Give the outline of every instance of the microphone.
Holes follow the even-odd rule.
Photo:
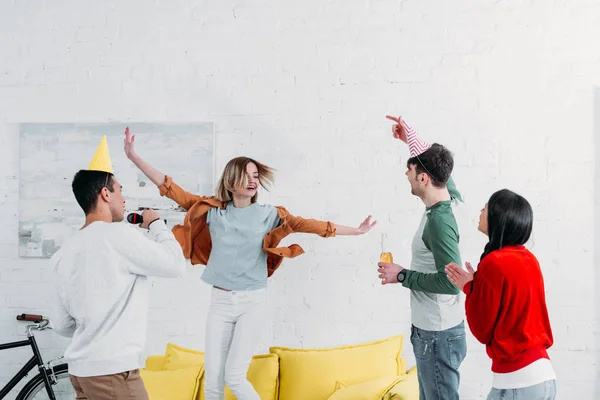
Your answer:
[[[141,214],[135,213],[131,213],[127,215],[127,221],[132,224],[142,224],[143,222],[143,218]],[[165,220],[163,220],[166,225],[167,221]]]
[[[142,218],[141,214],[135,213],[131,213],[127,215],[127,221],[132,224],[139,224],[143,223],[143,216]]]

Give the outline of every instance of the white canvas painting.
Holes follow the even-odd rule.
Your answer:
[[[193,193],[209,195],[214,193],[214,127],[212,123],[183,124],[144,123],[128,124],[107,123],[103,124],[21,124],[20,131],[19,256],[25,258],[49,258],[54,254],[64,240],[83,225],[84,215],[76,201],[71,188],[72,179],[78,170],[87,168],[103,135],[106,135],[115,176],[123,186],[123,193],[126,200],[126,213],[138,211],[140,207],[158,208],[169,226],[183,222],[184,212],[170,199],[160,196],[157,188],[126,158],[123,148],[124,130],[127,125],[136,137],[135,143],[137,153],[158,169],[172,177],[178,184]]]

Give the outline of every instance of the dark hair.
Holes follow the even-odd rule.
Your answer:
[[[98,197],[103,188],[106,187],[110,192],[114,192],[114,185],[113,174],[108,172],[84,170],[80,170],[75,175],[72,182],[72,189],[78,203],[86,215],[95,210],[97,205]]]
[[[507,189],[503,189],[494,193],[490,198],[487,205],[488,213],[487,217],[489,242],[486,245],[480,260],[492,252],[506,246],[515,245],[524,245],[529,239],[532,231],[533,219],[533,213],[532,208],[528,201],[523,197]]]
[[[433,186],[440,188],[444,187],[449,179],[453,169],[454,163],[452,154],[447,148],[440,144],[434,143],[431,147],[421,154],[408,159],[407,164],[407,168],[414,164],[417,174],[425,173],[431,178]]]

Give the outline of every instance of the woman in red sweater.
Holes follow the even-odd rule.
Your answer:
[[[487,353],[492,360],[493,384],[487,400],[509,399],[554,400],[556,394],[555,373],[546,350],[554,343],[546,305],[543,278],[539,263],[534,255],[523,246],[528,240],[532,231],[533,215],[531,206],[523,197],[505,189],[493,194],[481,212],[478,230],[489,237],[476,272],[466,262],[467,272],[455,264],[449,264],[445,269],[449,279],[466,294],[466,316],[471,332],[481,343],[485,344]]]

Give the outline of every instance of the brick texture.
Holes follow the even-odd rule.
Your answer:
[[[599,310],[594,258],[595,163],[594,128],[594,87],[600,85],[600,57],[596,38],[600,37],[600,4],[591,0],[462,0],[458,1],[320,0],[281,3],[273,0],[204,2],[196,0],[38,2],[6,0],[0,2],[0,311],[0,341],[19,340],[24,332],[14,319],[21,312],[46,312],[49,287],[48,262],[18,259],[18,122],[211,121],[217,125],[217,167],[220,171],[230,157],[245,154],[277,167],[277,183],[270,193],[262,193],[261,201],[284,205],[294,213],[354,226],[371,213],[380,223],[367,237],[326,239],[301,236],[294,238],[308,253],[284,264],[269,283],[274,315],[257,352],[271,345],[318,347],[349,344],[401,333],[406,335],[404,354],[415,365],[409,340],[409,292],[397,286],[380,287],[375,270],[383,232],[386,247],[402,265],[410,262],[410,242],[424,205],[411,196],[403,172],[409,150],[392,140],[386,113],[401,114],[430,142],[444,142],[456,155],[455,181],[467,200],[458,213],[464,260],[477,261],[485,240],[476,230],[479,211],[493,191],[506,187],[524,194],[534,205],[536,222],[531,247],[543,266],[556,345],[550,350],[558,376],[558,399],[599,398]],[[146,354],[162,352],[167,341],[202,349],[209,290],[200,280],[201,268],[190,267],[184,280],[155,280]],[[490,364],[483,347],[469,336],[469,353],[462,367],[461,399],[484,399],[491,382]],[[0,352],[0,385],[6,381],[28,357],[27,351]],[[45,358],[59,357],[67,342],[50,331],[38,334]]]

